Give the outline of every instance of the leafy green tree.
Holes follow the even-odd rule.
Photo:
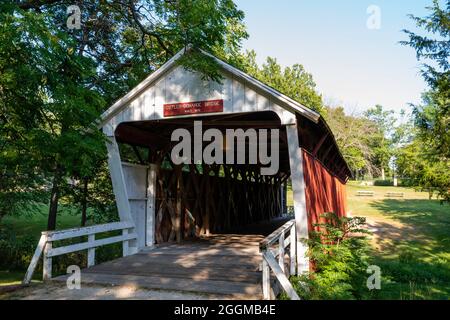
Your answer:
[[[439,161],[431,162],[428,154],[427,153],[427,147],[421,139],[415,138],[412,142],[398,149],[397,153],[396,164],[399,175],[403,178],[404,184],[418,187],[420,189],[429,193],[430,199],[434,194],[444,200],[449,201],[448,192],[450,188],[450,176],[449,163],[444,161]]]
[[[88,187],[109,188],[106,192],[99,190],[98,194],[109,194],[110,186],[93,183],[95,174],[99,174],[95,167],[106,168],[98,162],[105,158],[103,136],[93,125],[102,111],[161,65],[176,52],[188,44],[208,50],[226,59],[234,57],[240,48],[240,41],[247,36],[242,22],[243,14],[231,0],[125,1],[83,1],[80,5],[82,15],[81,30],[68,30],[66,24],[68,2],[55,0],[35,0],[14,1],[10,0],[0,3],[0,110],[1,194],[16,193],[24,204],[30,191],[43,190],[50,195],[48,229],[55,229],[59,200],[69,188],[70,177],[83,182],[83,194]],[[217,69],[213,62],[200,58],[194,49],[189,59],[182,60],[183,66],[201,71],[206,77],[218,79]],[[2,212],[8,212],[12,204],[2,202]]]
[[[238,61],[238,66],[252,76],[277,90],[304,105],[322,114],[326,113],[325,112],[321,95],[316,92],[316,85],[311,74],[306,71],[302,65],[298,64],[283,69],[278,63],[275,58],[267,57],[266,62],[259,66],[256,61],[256,52],[250,51],[234,61]]]
[[[423,28],[427,35],[420,35],[404,29],[409,39],[400,43],[416,49],[417,59],[422,62],[422,74],[430,88],[423,96],[423,105],[413,105],[415,125],[417,129],[416,138],[416,145],[421,147],[419,160],[413,159],[409,160],[418,162],[414,167],[422,167],[422,171],[414,173],[421,179],[418,179],[422,187],[435,190],[445,199],[450,200],[449,176],[445,173],[450,171],[450,0],[444,1],[441,7],[440,1],[435,0],[429,8],[430,14],[424,18],[411,16],[419,28]]]
[[[375,124],[376,131],[370,137],[370,146],[373,152],[372,164],[377,168],[381,175],[382,180],[385,180],[385,173],[389,167],[389,162],[393,154],[393,142],[391,136],[393,133],[395,123],[394,112],[391,110],[383,110],[382,105],[376,105],[375,107],[367,110],[364,115],[367,119]]]
[[[224,59],[232,59],[239,54],[242,39],[248,36],[242,21],[244,16],[243,12],[237,8],[232,0],[185,0],[169,1],[153,0],[107,1],[87,0],[78,4],[81,11],[81,30],[67,30],[66,23],[68,2],[61,0],[26,0],[19,2],[8,0],[5,5],[37,14],[46,14],[52,28],[65,30],[76,41],[75,52],[91,58],[95,62],[97,74],[90,85],[101,92],[108,105],[121,96],[165,62],[178,51],[189,44],[196,48],[201,48],[217,55]],[[184,65],[202,72],[208,77],[217,77],[217,71],[209,60],[194,54],[187,59],[181,59]]]
[[[355,174],[355,178],[360,174],[368,173],[371,177],[376,168],[373,162],[374,154],[372,138],[378,135],[378,130],[374,122],[370,121],[365,117],[349,115],[346,115],[344,109],[341,107],[332,108],[327,106],[326,111],[326,119],[335,137],[336,141],[343,156],[350,168]]]
[[[2,27],[1,54],[2,58],[0,61],[2,97],[0,101],[3,130],[7,134],[2,136],[8,146],[3,152],[5,157],[14,156],[16,149],[24,151],[9,163],[5,163],[4,172],[10,172],[11,166],[22,162],[31,164],[33,172],[37,172],[47,183],[51,184],[50,191],[49,229],[55,229],[57,207],[60,191],[60,186],[64,181],[64,177],[73,173],[89,170],[92,159],[101,155],[102,143],[101,133],[96,129],[94,122],[105,103],[98,93],[87,88],[88,78],[94,74],[95,68],[90,59],[74,54],[72,47],[72,40],[63,32],[50,32],[46,21],[43,16],[30,13],[16,14],[11,13],[0,15],[0,23]]]

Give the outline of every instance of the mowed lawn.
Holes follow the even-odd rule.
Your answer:
[[[372,241],[373,251],[371,255],[372,263],[381,267],[382,277],[381,290],[374,293],[373,297],[379,299],[449,299],[450,295],[450,204],[441,205],[437,199],[429,200],[426,192],[417,192],[410,188],[378,187],[373,186],[369,187],[357,185],[351,181],[347,187],[347,208],[352,216],[363,216],[367,218],[369,229],[373,232]],[[20,242],[20,238],[33,237],[36,245],[41,231],[46,229],[47,217],[47,206],[43,206],[33,214],[16,217],[5,217],[1,222],[0,228],[4,228],[14,233]],[[70,228],[79,226],[80,216],[69,210],[62,210],[58,217],[58,229]],[[20,283],[25,271],[9,270],[0,270],[0,286]],[[374,191],[374,197],[366,197],[356,196],[357,190],[367,190]],[[392,199],[385,196],[387,192],[403,192],[405,197]],[[288,189],[288,205],[292,205],[292,193]],[[41,275],[37,274],[34,278],[39,279]]]
[[[382,289],[373,296],[376,298],[401,299],[450,299],[450,204],[441,204],[439,200],[430,199],[427,192],[417,192],[411,188],[392,187],[362,186],[354,182],[350,182],[347,187],[347,208],[352,216],[362,216],[367,218],[369,228],[373,233],[372,240],[373,252],[372,256],[373,262],[381,267],[382,277]],[[389,192],[404,192],[404,198],[390,198],[385,195]],[[357,196],[357,190],[368,190],[374,192],[374,196]]]
[[[20,216],[8,216],[3,218],[0,223],[0,228],[9,232],[19,241],[24,241],[26,238],[34,241],[34,245],[37,245],[42,231],[46,230],[47,222],[47,215],[48,205],[39,205],[32,209],[33,213],[25,213]],[[81,218],[80,215],[76,215],[75,212],[64,208],[58,213],[57,229],[65,229],[79,226]],[[24,270],[12,270],[4,269],[0,271],[0,286],[19,284],[22,280],[25,272]],[[43,276],[40,274],[35,274],[34,279],[38,280]]]
[[[347,187],[347,209],[350,215],[366,217],[369,229],[372,233],[371,238],[372,251],[371,256],[372,263],[380,266],[382,274],[381,290],[373,293],[373,298],[378,299],[450,299],[450,204],[442,205],[439,200],[434,199],[430,200],[427,192],[417,192],[412,188],[372,186],[362,186],[356,182],[348,182]],[[375,196],[356,196],[358,190],[373,191]],[[385,195],[389,192],[405,193],[403,198],[390,198]],[[287,198],[288,205],[292,205],[292,192],[289,187]]]

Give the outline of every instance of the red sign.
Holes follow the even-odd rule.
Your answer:
[[[191,114],[205,113],[222,112],[223,110],[223,99],[219,100],[202,101],[182,103],[164,104],[164,116],[171,116]]]

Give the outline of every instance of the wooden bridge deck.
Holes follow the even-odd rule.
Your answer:
[[[227,298],[252,299],[262,299],[262,294],[260,265],[259,242],[263,239],[263,235],[222,234],[180,244],[164,244],[152,249],[146,249],[134,255],[121,258],[82,270],[81,279],[83,284],[120,285],[129,285],[143,288],[165,290],[173,290],[220,296]],[[53,278],[64,282],[68,276]]]
[[[152,249],[145,249],[136,254],[100,264],[82,270],[81,275],[82,284],[93,284],[109,286],[131,286],[149,289],[177,291],[199,294],[205,294],[205,300],[209,297],[243,299],[262,299],[262,274],[260,270],[262,259],[259,249],[259,244],[261,240],[286,222],[290,218],[279,218],[269,222],[256,224],[238,229],[229,234],[218,234],[191,241],[185,241],[180,244],[165,244],[159,245]],[[68,276],[64,275],[53,279],[57,281],[66,281]]]

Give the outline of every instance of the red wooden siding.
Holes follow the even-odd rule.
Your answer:
[[[306,204],[308,215],[308,220],[309,230],[311,231],[314,224],[318,222],[321,214],[328,212],[334,212],[341,216],[346,216],[346,197],[345,184],[333,175],[318,161],[309,153],[303,150],[304,177],[305,181]]]

